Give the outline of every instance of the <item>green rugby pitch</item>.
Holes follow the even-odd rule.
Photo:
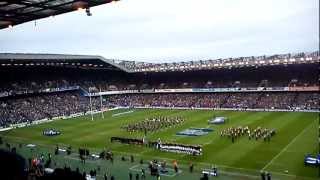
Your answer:
[[[133,154],[142,158],[149,159],[157,158],[164,159],[168,161],[176,159],[183,164],[187,164],[191,161],[199,166],[208,167],[214,164],[224,171],[237,172],[258,175],[261,170],[269,171],[280,177],[286,177],[281,179],[317,179],[319,176],[319,169],[312,167],[308,167],[304,166],[304,156],[309,153],[316,155],[319,147],[318,140],[318,129],[319,123],[318,119],[319,113],[285,112],[251,112],[229,111],[188,110],[135,109],[131,112],[116,116],[111,116],[118,113],[130,111],[127,109],[109,111],[104,113],[104,119],[102,119],[101,114],[94,115],[94,121],[91,121],[91,116],[86,116],[62,120],[58,120],[51,122],[12,130],[4,132],[0,132],[5,141],[19,143],[33,143],[51,148],[57,145],[63,146],[67,146],[71,145],[75,150],[78,147],[86,147],[98,152],[104,149],[110,149],[116,154]],[[144,133],[129,133],[119,128],[123,125],[143,120],[147,117],[154,117],[157,116],[180,116],[185,117],[186,121],[180,125],[148,134],[147,138],[151,140],[156,140],[160,137],[162,141],[169,142],[176,142],[186,144],[199,144],[203,146],[203,155],[195,157],[190,155],[161,152],[150,148],[131,145],[124,145],[110,142],[110,137],[114,136],[138,138],[142,138]],[[260,126],[263,128],[272,128],[276,129],[276,135],[272,137],[270,142],[265,142],[261,139],[257,141],[242,137],[233,143],[228,138],[220,137],[220,130],[227,128],[233,126],[248,126],[252,128]],[[186,137],[174,135],[180,131],[191,127],[209,127],[215,130],[206,136],[192,137]],[[227,123],[222,125],[209,125],[208,120],[214,116],[224,116],[229,119]],[[62,132],[61,136],[51,137],[46,137],[42,135],[42,131],[47,128],[55,128]]]

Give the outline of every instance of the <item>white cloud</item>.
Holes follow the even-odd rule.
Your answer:
[[[84,12],[74,12],[36,21],[38,26],[34,27],[34,22],[26,23],[13,28],[0,31],[0,52],[60,53],[73,54],[95,54],[104,56],[108,58],[114,58],[132,60],[157,61],[188,60],[202,58],[207,59],[212,58],[256,55],[302,51],[312,51],[318,48],[319,23],[318,10],[318,0],[222,0],[121,0],[120,2],[96,7],[91,9],[93,17],[87,17]]]

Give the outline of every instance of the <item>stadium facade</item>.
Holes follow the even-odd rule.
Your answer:
[[[192,108],[285,111],[319,111],[319,93],[318,75],[319,51],[310,53],[286,54],[267,56],[233,58],[172,63],[148,63],[107,59],[100,56],[78,55],[46,54],[12,54],[8,53],[0,54],[0,66],[1,84],[0,88],[1,122],[0,126],[7,127],[13,124],[29,123],[35,121],[78,115],[105,110],[113,107],[160,108]]]

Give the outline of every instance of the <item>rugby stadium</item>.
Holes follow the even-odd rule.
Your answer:
[[[140,160],[147,164],[150,160],[166,161],[168,168],[172,168],[171,162],[176,160],[182,168],[178,173],[164,174],[164,179],[182,179],[190,176],[188,165],[192,162],[195,168],[194,176],[200,176],[201,172],[216,165],[222,178],[259,178],[261,170],[269,172],[280,179],[317,179],[319,172],[318,165],[305,165],[305,157],[310,154],[317,158],[319,147],[318,137],[319,133],[319,98],[317,80],[319,52],[309,54],[303,53],[295,55],[278,55],[267,57],[254,57],[259,60],[248,61],[244,58],[215,61],[207,61],[176,64],[149,64],[126,62],[114,62],[103,57],[87,56],[36,54],[1,54],[1,96],[1,130],[2,146],[15,147],[18,152],[28,156],[37,156],[38,152],[54,154],[56,147],[63,151],[52,157],[58,167],[66,164],[86,171],[90,168],[100,166],[100,177],[109,167],[111,162],[101,159],[93,160],[88,157],[89,167],[80,164],[78,148],[88,148],[91,154],[99,154],[104,151],[111,151],[120,167],[114,166],[110,169],[119,168],[126,173],[113,174],[117,177],[127,177],[128,171],[140,172]],[[201,151],[169,149],[162,148],[166,145],[200,147]],[[212,125],[209,121],[221,117],[228,118],[222,123]],[[276,132],[272,136],[269,132],[253,135],[259,129]],[[73,148],[70,156],[62,152],[69,147]],[[205,133],[193,132],[202,128],[211,129]],[[156,145],[148,145],[152,142],[159,143],[159,138],[162,144],[161,148]],[[135,162],[129,162],[130,156],[134,156]],[[249,64],[245,62],[257,62],[257,64]],[[26,145],[35,145],[32,149]],[[110,140],[118,137],[117,141]],[[122,158],[126,158],[123,163]]]
[[[264,55],[162,63],[111,59],[97,55],[30,53],[0,53],[0,121],[1,179],[114,179],[118,180],[133,179],[193,180],[198,179],[245,180],[250,179],[275,180],[315,180],[320,178],[319,73],[320,54],[318,50],[309,52],[285,53]],[[49,17],[52,10],[57,15],[76,10],[80,5],[87,9],[91,7],[113,1],[82,1],[76,4],[72,1],[51,1],[34,4],[29,1],[15,2],[22,11],[9,10],[13,7],[11,2],[0,3],[0,12],[6,11],[10,14],[0,18],[0,27],[5,29],[9,25],[15,25],[41,18]],[[32,7],[30,12],[26,9]]]

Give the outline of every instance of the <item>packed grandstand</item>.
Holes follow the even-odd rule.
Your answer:
[[[318,75],[319,51],[310,53],[289,54],[255,57],[247,57],[223,59],[189,62],[153,64],[148,63],[110,60],[97,56],[54,55],[48,54],[0,54],[0,127],[8,127],[13,124],[28,123],[37,120],[49,119],[77,114],[85,114],[89,112],[105,110],[112,107],[132,107],[201,108],[254,110],[311,111],[316,111],[320,108],[319,101],[320,97],[319,92]]]

